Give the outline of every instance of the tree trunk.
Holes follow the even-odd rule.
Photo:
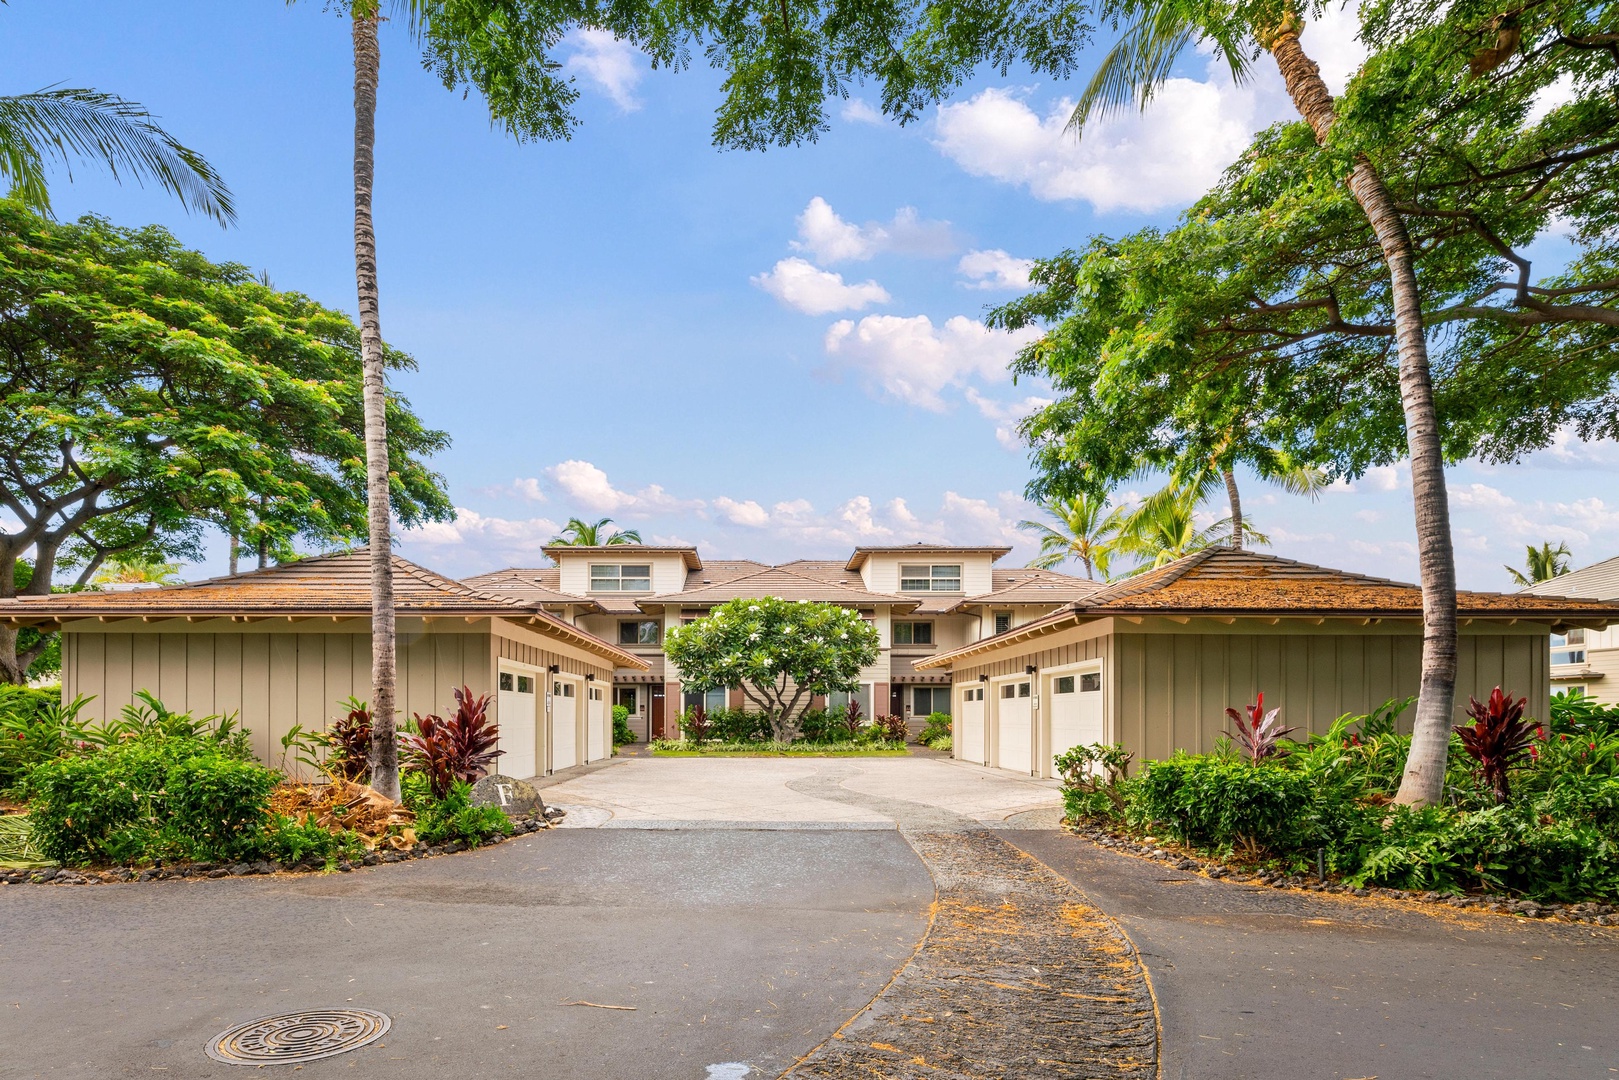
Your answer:
[[[1231,512],[1231,535],[1228,546],[1241,550],[1244,545],[1244,522],[1239,491],[1233,469],[1225,468],[1222,472]]]
[[[1374,229],[1390,272],[1399,362],[1399,378],[1410,459],[1421,578],[1424,633],[1419,694],[1411,748],[1396,801],[1413,805],[1436,804],[1442,797],[1454,702],[1457,661],[1456,578],[1442,453],[1410,237],[1385,185],[1371,162],[1362,156],[1355,164],[1347,183]],[[1314,63],[1303,53],[1295,26],[1280,31],[1269,45],[1299,113],[1309,122],[1319,142],[1325,143],[1335,117],[1333,102]]]
[[[357,293],[360,314],[365,444],[366,448],[372,605],[372,694],[371,787],[397,802],[400,792],[395,716],[396,652],[391,552],[389,469],[385,414],[385,384],[375,237],[372,218],[376,100],[380,69],[379,16],[373,1],[354,4],[353,21],[355,143],[354,150],[354,238]]]
[[[236,576],[239,571],[239,549],[240,541],[238,536],[233,531],[229,536],[229,567],[228,572],[230,576]]]

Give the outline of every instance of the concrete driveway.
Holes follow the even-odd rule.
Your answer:
[[[570,811],[563,827],[607,828],[894,829],[896,817],[873,808],[811,795],[816,777],[834,777],[842,790],[953,813],[986,827],[1057,827],[1062,799],[1056,783],[937,757],[908,757],[800,759],[790,758],[632,758],[566,777],[543,788],[544,799]]]

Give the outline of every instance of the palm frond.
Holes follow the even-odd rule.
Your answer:
[[[125,173],[141,185],[150,180],[178,198],[188,211],[201,213],[225,225],[235,221],[234,199],[224,181],[202,155],[186,147],[162,129],[143,106],[93,89],[45,89],[29,94],[0,97],[0,177],[10,181],[11,193],[41,213],[50,211],[45,173],[47,162],[57,161],[70,171],[74,157],[98,160],[120,183]]]

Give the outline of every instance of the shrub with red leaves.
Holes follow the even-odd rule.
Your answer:
[[[908,739],[909,731],[905,717],[901,714],[883,714],[876,717],[876,723],[883,732],[883,736],[886,741],[903,743]]]
[[[351,696],[344,704],[349,708],[346,715],[334,721],[325,734],[329,749],[327,765],[333,774],[344,780],[352,782],[365,782],[369,772],[369,759],[371,748],[372,720],[368,703]]]
[[[857,739],[864,720],[859,701],[851,697],[847,704],[842,719],[842,723],[848,738],[852,740]]]
[[[1474,722],[1469,726],[1459,726],[1454,729],[1461,739],[1465,750],[1478,764],[1477,775],[1491,788],[1497,802],[1505,802],[1509,796],[1508,770],[1525,754],[1531,752],[1540,725],[1524,722],[1522,718],[1527,698],[1520,698],[1514,703],[1497,685],[1486,704],[1471,697],[1467,714]]]
[[[1263,708],[1263,694],[1259,693],[1255,704],[1248,706],[1241,712],[1234,708],[1226,708],[1226,714],[1235,726],[1235,731],[1229,731],[1225,733],[1241,746],[1251,762],[1256,763],[1277,753],[1281,739],[1292,732],[1295,728],[1281,726],[1278,721],[1280,708],[1275,708],[1266,713]]]
[[[453,690],[458,707],[455,715],[447,720],[435,715],[415,716],[420,732],[402,736],[409,766],[427,776],[434,798],[443,799],[457,780],[472,783],[486,775],[494,761],[503,751],[495,749],[498,739],[498,725],[490,721],[487,714],[491,699],[489,694],[474,697],[469,687],[464,686]]]
[[[709,736],[712,726],[705,707],[699,703],[688,708],[680,719],[680,728],[685,740],[695,743],[705,742]]]

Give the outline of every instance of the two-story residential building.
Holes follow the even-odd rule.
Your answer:
[[[1102,587],[1100,583],[1045,570],[997,567],[1010,548],[915,544],[858,548],[845,560],[800,560],[774,565],[748,560],[704,560],[696,548],[643,545],[551,546],[545,550],[556,566],[503,570],[469,579],[467,584],[486,591],[512,594],[619,646],[648,664],[645,671],[622,668],[614,674],[613,702],[628,707],[639,738],[673,735],[678,714],[685,706],[742,707],[741,690],[696,695],[683,691],[679,672],[661,650],[667,630],[701,617],[728,600],[769,596],[831,603],[856,609],[878,628],[881,645],[878,661],[863,672],[857,697],[865,714],[892,713],[915,717],[951,710],[949,676],[916,668],[919,661],[1033,621]]]
[[[1550,636],[1551,663],[1550,674],[1553,692],[1578,691],[1606,705],[1619,704],[1619,627],[1592,629],[1571,627]],[[1583,568],[1527,587],[1523,592],[1543,596],[1583,597],[1602,600],[1619,600],[1619,555]]]

